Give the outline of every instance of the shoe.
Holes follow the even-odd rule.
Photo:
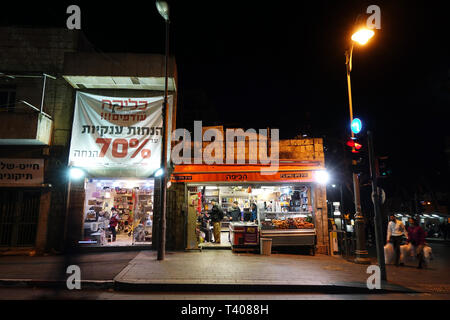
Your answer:
[[[406,265],[403,263],[398,264],[401,266],[402,266]]]

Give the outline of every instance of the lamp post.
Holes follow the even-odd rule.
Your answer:
[[[364,218],[361,211],[360,193],[360,189],[358,176],[356,173],[352,173],[353,177],[355,212],[355,221],[356,243],[356,249],[355,253],[356,255],[355,263],[367,264],[370,263],[368,256],[368,252],[366,248],[366,244],[364,222]],[[360,29],[352,35],[352,41],[350,49],[345,51],[346,59],[347,82],[348,86],[349,105],[350,119],[350,125],[353,120],[353,112],[352,99],[350,75],[352,68],[352,57],[354,45],[354,42],[364,45],[375,33],[371,30],[363,28]],[[353,139],[354,137],[354,132],[350,132]]]
[[[163,121],[162,130],[161,164],[160,170],[162,170],[160,178],[160,208],[159,231],[159,235],[157,253],[157,260],[164,260],[165,256],[166,232],[166,183],[167,177],[166,158],[167,152],[166,148],[167,144],[167,120],[166,118],[168,98],[168,65],[169,43],[169,6],[167,2],[156,0],[156,7],[160,15],[164,18],[165,22],[165,77],[164,98],[164,102],[162,108],[162,117]]]

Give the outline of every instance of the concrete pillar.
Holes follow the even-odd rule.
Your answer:
[[[326,191],[325,187],[317,184],[313,186],[314,200],[314,208],[315,224],[317,236],[317,252],[323,254],[330,254],[329,245],[328,217],[326,197]]]
[[[79,181],[72,181],[70,188],[69,203],[68,210],[65,223],[66,223],[66,243],[68,246],[68,248],[76,248],[83,235],[84,213],[85,191],[85,180]]]
[[[47,242],[48,220],[49,213],[51,200],[51,191],[48,189],[44,189],[41,194],[40,201],[39,215],[38,220],[36,240],[35,249],[37,254],[42,254],[46,247]]]

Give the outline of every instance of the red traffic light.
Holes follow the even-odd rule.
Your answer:
[[[348,145],[346,146],[352,147],[352,152],[354,153],[358,153],[361,148],[362,148],[362,145],[353,139],[349,139],[351,140],[348,140],[346,144]]]

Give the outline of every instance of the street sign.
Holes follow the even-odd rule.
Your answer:
[[[354,134],[358,134],[361,131],[362,127],[362,123],[360,119],[358,118],[356,118],[352,120],[351,125],[351,129]]]
[[[381,199],[381,204],[385,204],[384,203],[386,199],[386,195],[383,189],[378,187],[378,191],[380,195]],[[372,201],[375,205],[375,195],[373,191],[371,195]]]

